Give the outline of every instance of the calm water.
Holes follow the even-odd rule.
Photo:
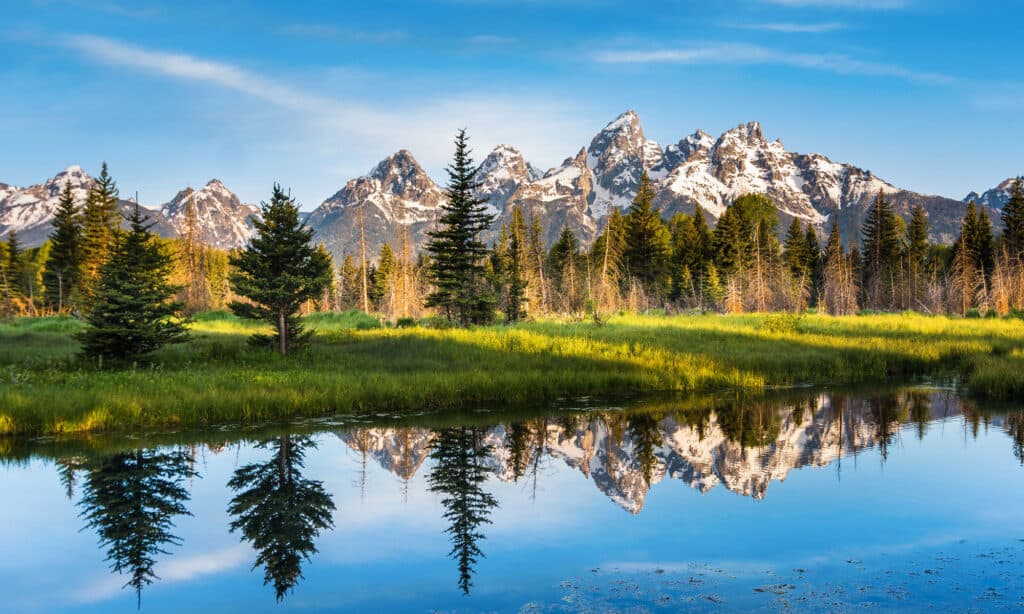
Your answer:
[[[746,401],[724,398],[648,402],[622,408],[586,406],[517,413],[475,412],[396,418],[385,416],[255,429],[69,440],[0,440],[0,564],[5,610],[154,611],[324,609],[391,611],[686,611],[921,609],[989,611],[1024,607],[1024,411],[985,408],[948,392],[905,389],[873,395],[811,391]]]

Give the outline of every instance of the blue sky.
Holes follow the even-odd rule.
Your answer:
[[[1024,171],[1024,82],[1019,28],[1024,19],[1024,4],[919,0],[723,0],[719,2],[542,0],[442,0],[411,2],[206,2],[190,0],[7,0],[0,32],[0,181],[20,185],[40,182],[73,163],[93,172],[106,159],[124,194],[138,192],[144,204],[164,203],[180,188],[218,177],[249,203],[265,199],[274,180],[290,187],[305,209],[312,207],[395,150],[408,147],[435,178],[440,178],[456,128],[467,127],[480,157],[500,141],[517,145],[536,166],[547,168],[574,154],[605,124],[627,108],[637,109],[647,135],[665,145],[700,128],[713,134],[754,119],[791,150],[820,153],[867,168],[902,187],[959,198]]]

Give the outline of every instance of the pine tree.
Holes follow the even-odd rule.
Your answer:
[[[579,242],[575,234],[565,225],[548,255],[547,264],[550,275],[551,287],[556,296],[560,297],[560,306],[564,309],[571,312],[578,311],[581,306],[579,298],[579,263],[580,259]]]
[[[118,209],[118,190],[116,184],[109,174],[106,162],[104,162],[100,174],[91,185],[82,215],[81,265],[79,285],[82,300],[90,307],[102,266],[110,257],[121,221],[121,216]]]
[[[84,355],[117,361],[133,361],[143,357],[166,344],[184,341],[187,333],[181,314],[183,305],[170,299],[181,289],[170,284],[168,280],[173,268],[172,258],[150,229],[137,204],[128,219],[129,231],[117,231],[111,256],[102,266],[94,291],[92,307],[86,318],[87,328],[78,335]]]
[[[925,288],[925,262],[929,249],[928,237],[929,233],[929,224],[925,213],[922,207],[916,205],[912,210],[910,222],[908,226],[906,245],[909,297],[909,307],[913,309],[921,305],[924,298]]]
[[[1024,178],[1018,177],[1012,184],[1009,199],[1002,209],[1001,216],[1005,229],[1003,236],[1003,240],[1011,257],[1017,260],[1024,259]]]
[[[896,274],[900,257],[901,239],[897,220],[890,203],[881,191],[869,211],[867,218],[862,226],[863,248],[863,273],[864,284],[871,306],[875,308],[890,309],[895,307],[897,294]]]
[[[823,281],[823,264],[822,251],[818,236],[811,224],[808,223],[804,236],[806,260],[805,265],[809,273],[810,279],[809,290],[811,298],[811,305],[816,305]]]
[[[360,275],[361,269],[356,263],[352,255],[346,255],[338,272],[339,282],[339,290],[338,294],[339,308],[343,310],[355,309],[360,308],[360,291],[361,286]]]
[[[508,240],[503,271],[504,279],[504,298],[503,309],[507,323],[512,323],[524,318],[526,314],[524,303],[528,286],[526,275],[528,269],[527,254],[525,242],[525,221],[520,207],[517,205],[513,207],[511,223],[507,233]]]
[[[426,297],[426,307],[438,307],[448,320],[463,325],[488,321],[494,300],[486,286],[483,261],[488,251],[478,236],[489,228],[494,216],[488,213],[485,205],[488,201],[475,196],[478,186],[465,130],[460,130],[455,139],[455,154],[452,164],[447,167],[448,178],[447,198],[441,207],[443,212],[439,220],[437,229],[428,233],[430,239],[425,248],[432,256],[428,275],[435,289]]]
[[[8,284],[10,292],[15,295],[22,295],[25,293],[24,282],[24,254],[19,241],[16,230],[12,228],[8,233],[7,241],[6,260],[6,274],[8,278]]]
[[[725,297],[725,289],[719,277],[717,267],[712,263],[708,263],[703,281],[703,285],[702,292],[705,304],[713,310],[717,310],[721,304]]]
[[[396,269],[395,255],[389,243],[385,243],[382,247],[376,267],[373,273],[370,294],[373,308],[378,311],[387,310],[390,315],[394,312],[394,305],[389,304],[393,296],[394,280]]]
[[[835,315],[848,315],[856,312],[857,302],[857,291],[856,278],[850,258],[845,257],[843,253],[838,226],[834,221],[826,244],[823,287],[823,296],[824,306],[828,313]]]
[[[612,308],[617,304],[619,294],[618,290],[622,282],[623,255],[625,250],[625,220],[618,208],[613,208],[606,220],[604,232],[597,238],[591,249],[592,259],[597,264],[596,268],[598,272],[596,282],[597,288],[596,311]]]
[[[251,303],[233,302],[229,307],[241,317],[266,321],[275,327],[275,335],[253,335],[253,343],[272,345],[283,355],[307,341],[310,333],[304,332],[298,316],[298,311],[304,302],[319,297],[325,288],[330,284],[333,266],[327,254],[311,243],[313,231],[300,221],[298,208],[294,200],[275,183],[270,203],[262,203],[262,220],[253,219],[256,234],[245,248],[231,259],[231,265],[237,269],[229,277],[235,292],[251,301]]]
[[[82,219],[74,198],[70,181],[64,185],[52,223],[53,229],[49,239],[51,246],[45,269],[44,278],[45,293],[47,303],[59,312],[73,305],[74,297],[77,293],[77,286],[81,268],[82,228]]]
[[[783,260],[794,278],[806,280],[809,276],[807,245],[802,225],[799,218],[794,218],[788,230],[784,240],[783,255]]]
[[[662,219],[658,210],[653,208],[653,202],[656,195],[648,175],[644,173],[636,196],[633,200],[625,219],[625,243],[624,259],[629,276],[638,281],[647,292],[657,296],[664,295],[668,288],[671,253],[671,236]]]

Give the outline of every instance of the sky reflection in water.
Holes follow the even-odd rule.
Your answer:
[[[705,399],[640,403],[623,411],[474,412],[396,420],[363,418],[340,425],[312,425],[125,437],[0,442],[0,483],[6,504],[0,507],[0,574],[14,590],[5,606],[17,610],[73,610],[218,608],[245,609],[298,608],[414,610],[621,610],[636,606],[667,610],[877,607],[913,610],[928,602],[950,610],[1024,605],[1024,453],[1024,412],[980,407],[945,391],[907,390],[871,395],[810,391],[761,400]]]

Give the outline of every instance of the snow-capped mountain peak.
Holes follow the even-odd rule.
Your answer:
[[[259,208],[253,205],[241,203],[237,196],[232,192],[218,179],[211,179],[204,187],[197,191],[189,187],[182,190],[170,201],[161,206],[159,211],[168,221],[178,235],[183,236],[189,232],[190,212],[196,239],[211,246],[221,248],[232,248],[244,246],[254,233],[252,218],[259,216]]]

